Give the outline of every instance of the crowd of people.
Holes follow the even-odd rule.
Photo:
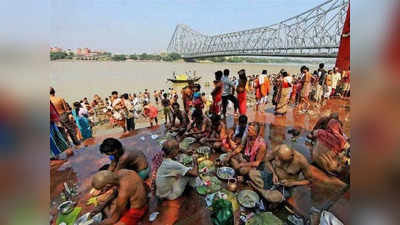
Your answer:
[[[313,107],[318,108],[331,97],[350,97],[350,71],[339,73],[337,68],[327,71],[321,63],[318,70],[311,74],[306,66],[301,67],[301,75],[292,75],[283,69],[277,74],[269,75],[266,69],[259,75],[247,76],[245,70],[238,71],[238,79],[229,77],[230,73],[228,69],[215,72],[214,88],[211,92],[211,102],[201,90],[201,84],[190,83],[181,90],[182,107],[178,101],[178,93],[172,89],[168,91],[153,91],[154,105],[150,103],[150,93],[147,89],[138,96],[126,94],[119,96],[116,91],[104,102],[99,98],[95,98],[90,106],[105,104],[106,112],[112,112],[110,120],[128,131],[135,129],[134,120],[139,112],[148,119],[151,126],[158,123],[158,109],[155,105],[161,104],[167,130],[177,134],[163,143],[161,152],[155,155],[150,166],[145,157],[138,149],[126,149],[119,140],[112,138],[105,139],[100,146],[100,152],[110,158],[111,164],[92,177],[93,195],[104,195],[109,196],[92,213],[104,212],[105,218],[100,224],[118,224],[133,225],[139,222],[149,208],[147,194],[151,189],[161,201],[173,201],[182,196],[187,186],[194,186],[195,180],[199,175],[197,153],[193,152],[192,158],[193,162],[192,167],[187,167],[177,160],[177,156],[181,153],[180,142],[189,137],[194,138],[195,142],[203,146],[209,146],[218,156],[226,152],[226,156],[220,163],[236,170],[238,182],[245,182],[260,194],[271,206],[285,201],[296,188],[309,185],[311,179],[310,164],[304,155],[283,142],[272,148],[264,139],[264,123],[248,121],[247,112],[247,94],[253,92],[256,99],[255,110],[261,110],[269,102],[268,97],[272,94],[272,103],[275,107],[275,115],[284,116],[290,104],[304,114]],[[320,119],[308,136],[313,145],[312,163],[330,175],[336,176],[349,164],[350,156],[349,138],[343,133],[342,124],[336,112]],[[85,107],[87,100],[74,103],[73,111],[62,99],[55,97],[55,90],[50,89],[51,113],[59,114],[64,119],[54,120],[54,129],[62,132],[60,137],[69,135],[75,145],[91,135],[89,112]],[[234,124],[233,128],[228,128],[225,120],[229,101],[233,106]]]

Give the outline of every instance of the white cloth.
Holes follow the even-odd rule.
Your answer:
[[[285,78],[284,76],[284,81],[290,84],[292,84],[293,79],[292,76],[286,76]]]
[[[332,87],[336,89],[338,81],[342,80],[341,79],[341,75],[338,71],[337,73],[333,73],[332,78]]]
[[[80,108],[78,115],[81,117],[86,116],[88,116],[88,110],[84,108]]]
[[[115,110],[114,107],[122,101],[120,100],[122,99],[118,98],[116,99],[112,102],[112,106],[114,111],[113,116],[116,120],[123,120],[124,118],[122,113],[121,110]]]
[[[160,198],[165,198],[169,200],[174,200],[180,197],[184,191],[186,186],[190,180],[190,177],[185,176],[186,174],[192,168],[187,167],[180,163],[168,158],[163,160],[163,161],[158,169],[156,179],[156,196]]]
[[[320,225],[342,225],[344,224],[331,213],[328,211],[324,211],[326,210],[322,211],[320,218]]]

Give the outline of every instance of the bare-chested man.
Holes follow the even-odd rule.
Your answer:
[[[176,102],[175,101],[172,105],[172,112],[171,110],[172,116],[172,120],[170,128],[173,132],[174,131],[178,132],[178,136],[181,137],[186,131],[187,130],[190,123],[190,121],[186,113],[185,113],[181,110],[180,109],[180,105]],[[180,120],[179,121],[179,124],[176,124],[176,119]]]
[[[229,151],[230,147],[230,140],[229,140],[225,124],[221,121],[221,117],[218,115],[213,113],[210,118],[211,122],[211,129],[209,135],[199,141],[202,143],[210,143],[211,147],[217,150],[221,150],[221,151],[225,152]]]
[[[302,186],[310,184],[309,178],[311,178],[308,161],[303,155],[285,144],[274,147],[273,151],[267,153],[266,165],[269,171],[252,170],[249,174],[251,180],[250,184],[261,193],[264,198],[271,202],[281,202],[290,194],[288,189],[285,192],[283,187],[289,188],[297,186]],[[299,174],[304,174],[302,179]]]
[[[64,99],[60,97],[56,97],[54,88],[50,87],[50,100],[57,112],[60,116],[61,120],[61,124],[57,124],[59,130],[63,136],[65,140],[69,143],[68,134],[76,147],[77,146],[81,144],[77,137],[76,130],[76,126],[73,118],[70,112],[70,109]]]
[[[193,92],[193,88],[194,84],[191,80],[188,85],[183,88],[181,92],[182,96],[182,100],[184,105],[184,109],[186,113],[189,113],[189,110],[192,104]]]
[[[113,195],[103,204],[95,209],[91,214],[91,216],[101,211],[106,215],[106,219],[95,225],[109,225],[113,224],[118,225],[137,225],[147,210],[147,195],[144,183],[135,171],[122,169],[115,172],[107,171],[101,171],[95,174],[92,179],[92,186],[97,190],[103,193],[110,191],[110,189],[115,189],[117,194]]]
[[[211,131],[211,121],[203,114],[202,110],[196,108],[192,114],[192,121],[188,128],[188,129],[185,136],[190,136],[195,138],[199,141],[200,139],[208,136],[208,135]]]
[[[64,99],[60,97],[56,97],[54,88],[50,87],[50,100],[54,106],[56,110],[60,116],[64,114],[64,113],[68,111],[68,108],[66,103]]]
[[[115,172],[121,169],[127,169],[136,171],[140,177],[144,180],[148,178],[150,172],[150,168],[147,162],[147,159],[142,151],[130,149],[131,150],[125,150],[120,141],[114,138],[106,138],[100,146],[100,151],[101,153],[109,156],[111,163],[108,169],[109,171],[113,171]]]

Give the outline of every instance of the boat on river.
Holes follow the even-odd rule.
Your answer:
[[[181,74],[179,75],[174,75],[173,74],[174,78],[167,78],[167,80],[173,83],[183,83],[196,82],[200,80],[202,78],[198,76],[189,76],[185,74]]]

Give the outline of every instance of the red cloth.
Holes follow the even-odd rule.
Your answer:
[[[50,121],[56,123],[54,122],[58,122],[60,121],[60,117],[54,106],[50,100]]]
[[[260,80],[258,79],[256,79],[255,82],[256,99],[259,100],[262,98],[261,87],[260,82],[259,84]]]
[[[140,209],[131,208],[124,213],[123,214],[119,222],[121,222],[125,224],[126,225],[137,225],[146,212],[148,208],[148,206],[147,205]]]
[[[289,82],[284,81],[282,83],[282,88],[288,88],[292,86],[288,83]]]
[[[348,70],[350,69],[350,2],[349,5],[345,21],[342,32],[339,49],[338,54],[336,60],[336,65],[334,66],[338,67],[339,71]],[[397,43],[397,38],[396,41]]]
[[[221,110],[222,96],[223,89],[221,88],[215,95],[214,97],[213,95],[213,102],[212,111],[217,114],[219,114]]]
[[[247,107],[246,91],[244,91],[242,92],[237,94],[238,101],[239,105],[239,111],[240,115],[246,115]]]
[[[318,139],[330,149],[336,152],[336,153],[340,153],[343,149],[346,143],[346,140],[343,134],[342,128],[339,122],[340,121],[334,120],[336,119],[331,119],[328,123],[327,128],[326,130],[320,129],[317,131],[317,135]]]
[[[151,106],[146,106],[145,108],[145,112],[146,116],[148,116],[149,118],[153,118],[152,119],[157,117],[158,113],[158,109],[154,106],[150,105]]]
[[[249,142],[246,144],[245,153],[246,156],[250,157],[250,162],[254,162],[256,160],[256,156],[261,145],[264,144],[264,139],[261,137],[257,137],[257,138],[254,143],[253,146],[250,146]]]

